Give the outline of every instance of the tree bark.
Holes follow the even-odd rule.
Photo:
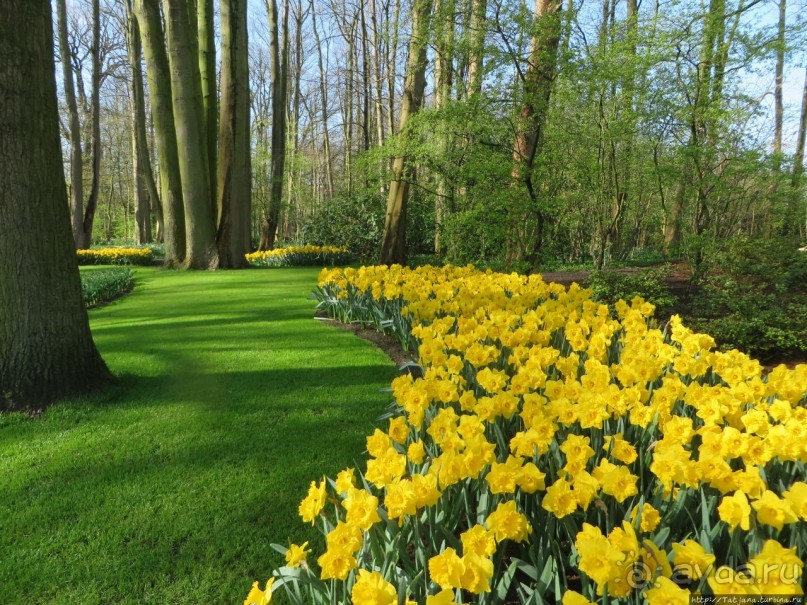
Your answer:
[[[454,76],[454,67],[453,63],[455,35],[454,16],[456,5],[455,0],[436,0],[435,47],[435,110],[445,110],[451,100],[452,83]],[[445,173],[440,170],[436,175],[434,250],[435,254],[441,254],[441,239],[446,205],[451,206],[450,201],[451,195]],[[443,122],[444,132],[440,133],[437,142],[438,153],[442,156],[449,150],[451,142],[446,118]]]
[[[800,219],[798,215],[801,199],[801,180],[804,168],[805,139],[807,138],[807,69],[805,75],[800,121],[793,163],[791,182],[791,192],[789,197],[783,229],[784,235],[797,234],[801,231],[799,225]],[[803,233],[807,235],[807,215],[804,215],[805,220]]]
[[[217,165],[217,91],[213,0],[195,0],[197,8],[197,25],[198,55],[203,111],[203,126],[207,152],[208,170],[210,177],[211,205],[214,213],[214,221],[217,205],[217,187],[216,183]]]
[[[286,99],[288,60],[288,44],[287,40],[288,20],[287,0],[284,0],[283,17],[283,41],[280,40],[278,19],[277,0],[270,0],[267,5],[269,15],[271,36],[270,51],[272,58],[271,76],[272,80],[272,137],[271,160],[271,185],[268,209],[264,217],[259,248],[265,250],[274,248],[279,222],[282,199],[285,164],[286,124]]]
[[[165,0],[165,8],[174,120],[185,215],[186,237],[186,254],[183,267],[191,269],[215,269],[218,264],[210,186],[206,140],[203,135],[204,109],[200,95],[201,88],[198,62],[193,40],[193,32],[189,0]]]
[[[97,209],[99,192],[102,149],[100,123],[100,99],[101,71],[100,46],[101,42],[100,25],[100,0],[92,0],[92,23],[93,31],[92,52],[91,110],[92,114],[91,127],[92,160],[90,192],[85,207],[81,234],[78,244],[79,249],[89,249],[92,243],[92,233],[95,213]]]
[[[185,260],[186,249],[185,216],[178,156],[176,132],[174,121],[170,71],[158,0],[134,0],[134,11],[137,18],[142,40],[147,72],[160,178],[160,195],[163,211],[165,250],[165,266],[169,268],[179,267]]]
[[[72,233],[75,245],[79,243],[83,228],[83,169],[82,136],[78,110],[76,99],[75,88],[68,37],[66,0],[57,0],[57,17],[60,57],[62,67],[64,92],[68,115],[68,130],[70,146],[70,201]]]
[[[51,6],[49,0],[7,0],[0,15],[0,130],[0,235],[0,365],[0,411],[34,409],[57,399],[89,391],[108,382],[111,377],[93,342],[84,305],[70,225],[58,127],[58,113],[54,72]]]
[[[484,56],[484,47],[486,27],[486,18],[487,4],[486,0],[472,0],[471,5],[470,36],[470,52],[468,66],[468,96],[481,94],[482,89],[482,83]]]
[[[319,73],[319,85],[321,109],[321,117],[323,125],[323,147],[325,170],[326,183],[329,197],[333,197],[334,193],[334,184],[332,168],[332,159],[328,122],[328,100],[326,78],[327,80],[327,73],[324,66],[321,42],[317,27],[316,16],[315,0],[310,0],[311,13],[312,19],[312,28],[317,49],[317,53]]]
[[[542,242],[544,215],[538,204],[537,194],[532,178],[533,166],[543,147],[545,127],[556,67],[557,53],[561,31],[560,0],[535,0],[535,13],[536,28],[531,40],[529,59],[524,79],[524,101],[518,120],[519,128],[514,144],[512,176],[515,184],[525,186],[531,202],[530,216],[522,215],[516,224],[511,227],[509,256],[511,260],[525,260],[533,265],[537,264]],[[517,247],[513,242],[520,242]]]
[[[431,0],[415,0],[412,13],[412,35],[410,40],[399,128],[401,149],[405,149],[410,135],[406,124],[419,110],[422,104],[426,81],[427,51],[430,15],[432,6]],[[412,171],[411,162],[404,153],[395,158],[392,169],[392,178],[390,182],[380,260],[382,264],[405,264],[407,255],[406,242],[406,216],[409,188],[409,181]]]
[[[251,184],[250,123],[250,111],[247,22],[247,5],[245,0],[222,0],[220,5],[221,25],[221,96],[219,144],[218,204],[219,222],[217,240],[221,268],[237,268],[248,266],[244,255],[250,251]]]
[[[129,3],[126,3],[128,24],[127,43],[128,57],[131,69],[130,94],[132,121],[132,141],[133,175],[135,190],[135,215],[136,225],[135,240],[137,244],[150,243],[152,239],[150,211],[151,207],[160,207],[153,176],[147,142],[145,104],[141,62],[141,39],[138,25]]]

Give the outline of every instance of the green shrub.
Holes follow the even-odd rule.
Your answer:
[[[593,290],[593,299],[599,302],[613,305],[618,300],[630,301],[638,296],[655,305],[656,309],[655,313],[658,318],[667,318],[676,302],[675,296],[668,290],[667,282],[670,270],[668,265],[644,270],[637,273],[625,273],[613,271],[594,271],[585,285]]]
[[[95,306],[113,299],[132,287],[134,283],[134,274],[130,268],[121,267],[81,274],[82,292],[84,302],[87,307]]]
[[[711,333],[723,349],[738,348],[765,361],[792,357],[807,353],[807,254],[799,252],[794,242],[769,240],[765,241],[744,239],[733,242],[710,259],[701,294],[694,303],[692,323],[696,328]]]
[[[319,208],[310,219],[302,225],[302,241],[308,245],[345,247],[361,260],[377,259],[383,234],[384,220],[384,201],[378,191],[372,193],[368,192],[352,196],[339,195],[329,200]]]

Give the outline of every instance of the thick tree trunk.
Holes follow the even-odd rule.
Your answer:
[[[208,165],[208,172],[210,176],[211,205],[214,213],[214,221],[217,205],[217,187],[216,183],[217,165],[217,120],[218,116],[215,48],[214,29],[214,15],[213,0],[195,0],[197,9],[197,26],[198,54],[203,112],[203,127],[207,153]]]
[[[219,144],[218,204],[219,222],[217,240],[219,251],[220,268],[239,268],[247,265],[245,255],[250,249],[251,186],[250,121],[247,20],[247,4],[245,0],[222,0],[220,5],[221,25],[221,97]]]
[[[81,294],[80,281],[71,233],[58,129],[58,113],[54,72],[51,8],[49,0],[7,0],[0,15],[0,129],[0,234],[0,364],[0,411],[33,409],[57,399],[91,390],[109,381],[111,377],[93,342]]]
[[[102,149],[101,143],[100,112],[101,63],[100,54],[100,45],[101,41],[100,26],[100,0],[92,0],[92,25],[93,29],[92,58],[91,108],[92,116],[91,132],[92,140],[91,186],[84,213],[81,235],[78,244],[79,249],[89,249],[92,243],[92,235],[95,213],[97,209],[99,193]]]
[[[185,217],[173,108],[169,63],[166,50],[158,0],[134,0],[134,11],[137,18],[142,40],[149,85],[149,95],[154,123],[155,139],[160,178],[160,196],[163,212],[165,251],[165,266],[171,268],[179,267],[185,258],[186,244]]]
[[[399,130],[401,137],[401,147],[406,148],[409,132],[406,127],[409,119],[418,112],[422,104],[426,77],[428,36],[430,15],[432,6],[431,0],[415,0],[412,13],[412,35],[410,39]],[[389,265],[397,263],[402,264],[406,263],[406,216],[409,185],[412,170],[406,154],[394,158],[386,210],[385,225],[382,243],[380,262]]]
[[[272,137],[271,160],[271,185],[268,209],[264,217],[259,248],[265,250],[274,248],[279,223],[282,200],[285,163],[286,125],[286,97],[288,69],[288,44],[287,40],[288,20],[288,0],[284,0],[283,17],[283,38],[282,43],[279,36],[277,0],[270,0],[267,6],[269,10],[272,64],[271,74],[272,82]]]
[[[78,111],[68,37],[67,21],[66,0],[57,0],[57,17],[60,58],[62,66],[64,92],[68,115],[68,129],[70,145],[70,196],[71,224],[74,242],[77,246],[80,240],[83,229],[83,166],[81,132],[81,128]]]
[[[193,36],[195,21],[190,20],[189,0],[166,0],[165,8],[174,120],[185,215],[186,237],[186,255],[183,266],[192,269],[215,269],[218,264],[213,212],[211,199],[206,140],[203,135],[204,108],[200,96],[201,87],[199,69]]]

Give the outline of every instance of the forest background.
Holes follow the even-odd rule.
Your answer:
[[[801,185],[807,105],[803,5],[785,0],[638,1],[634,0],[505,2],[500,0],[275,0],[221,3],[226,15],[210,0],[195,3],[118,0],[55,0],[56,50],[64,156],[77,247],[124,242],[148,243],[185,237],[166,232],[164,216],[182,197],[188,240],[166,258],[178,266],[225,266],[242,264],[211,246],[221,228],[221,153],[235,156],[235,194],[249,223],[241,229],[246,251],[284,244],[344,245],[364,261],[402,261],[415,254],[435,255],[445,261],[531,271],[563,263],[589,263],[599,268],[625,260],[688,260],[696,269],[714,249],[742,238],[788,239],[797,247],[807,234],[807,216]],[[174,94],[173,101],[197,108],[196,133],[176,123],[178,158],[166,157],[157,96]],[[149,62],[158,46],[167,51],[173,73],[183,43],[194,60],[190,98],[177,98],[177,79],[158,91],[159,75]],[[220,130],[227,114],[247,132],[229,153]],[[225,114],[226,92],[248,87],[248,108]],[[207,163],[205,179],[184,176],[191,148]],[[212,199],[206,217],[195,217],[194,195]],[[206,181],[205,191],[189,191],[189,181]],[[237,69],[221,69],[234,56]],[[178,6],[186,21],[175,19]]]

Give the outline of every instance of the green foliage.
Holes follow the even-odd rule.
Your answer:
[[[663,318],[668,317],[676,300],[667,285],[670,270],[668,266],[643,270],[636,273],[612,271],[596,271],[592,273],[586,285],[593,290],[593,298],[599,302],[613,304],[620,299],[630,302],[633,298],[638,296],[656,306],[656,317]]]
[[[94,271],[86,271],[81,273],[82,294],[85,305],[91,307],[110,301],[133,287],[135,282],[133,271],[126,267],[120,267]]]
[[[798,251],[796,241],[743,239],[731,243],[724,249],[715,253],[708,265],[702,295],[695,301],[693,322],[696,327],[712,334],[723,348],[738,348],[766,361],[807,354],[807,254]]]
[[[385,202],[379,191],[365,191],[352,196],[341,194],[329,200],[311,217],[302,226],[302,239],[306,244],[323,246],[327,245],[345,247],[361,260],[377,259],[379,253],[384,224]]]

